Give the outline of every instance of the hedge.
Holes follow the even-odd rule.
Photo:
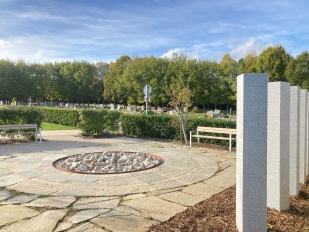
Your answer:
[[[44,117],[44,121],[46,122],[58,124],[75,127],[79,122],[79,113],[77,110],[71,109],[51,108],[43,107],[39,107],[39,109],[42,113]]]
[[[124,135],[140,137],[157,138],[173,140],[180,140],[180,131],[179,120],[178,116],[162,115],[139,115],[125,114],[121,116],[121,121],[122,131]],[[194,131],[199,126],[211,127],[226,128],[236,128],[236,122],[227,120],[216,119],[212,119],[193,117],[185,117],[186,125],[186,132],[189,140],[189,135],[190,131]],[[201,142],[213,143],[223,145],[227,145],[228,141],[213,140],[207,139],[201,139]]]
[[[79,121],[78,127],[82,129],[82,134],[86,136],[101,135],[103,135],[110,132],[111,131],[118,131],[118,120],[121,114],[117,111],[97,110],[98,111],[90,110],[84,110],[80,112],[80,123]]]
[[[0,108],[0,125],[17,124],[37,124],[38,128],[39,126],[40,128],[43,121],[43,116],[41,112],[37,108],[27,107],[13,106],[9,106],[11,107],[4,107]]]

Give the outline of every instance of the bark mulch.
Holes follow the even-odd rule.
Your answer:
[[[174,216],[167,221],[151,227],[149,228],[148,232],[207,232],[238,231],[236,227],[236,189],[235,185],[227,189],[192,207],[190,207],[185,211]],[[308,176],[306,183],[300,185],[300,192],[299,196],[290,196],[290,209],[286,211],[281,212],[268,208],[267,227],[267,231],[272,232],[293,231],[309,232],[309,178]]]

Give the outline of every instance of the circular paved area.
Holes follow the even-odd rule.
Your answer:
[[[118,232],[128,231],[143,232],[147,231],[150,226],[166,220],[175,215],[221,191],[235,183],[235,154],[226,151],[214,150],[196,146],[192,147],[177,144],[122,137],[106,139],[85,139],[78,136],[79,131],[43,131],[43,137],[46,141],[35,143],[0,145],[0,215],[0,230],[10,232],[20,231],[31,232],[35,230],[60,232],[61,231],[78,232],[82,231],[105,232],[109,231]],[[136,151],[155,154],[164,157],[166,161],[164,165],[156,168],[140,172],[123,174],[103,175],[78,174],[61,171],[52,166],[53,161],[64,156],[95,151]],[[38,210],[43,207],[44,211]]]
[[[42,143],[2,145],[16,149],[10,154],[1,154],[3,159],[0,163],[0,185],[9,189],[27,193],[46,195],[95,196],[105,196],[124,195],[149,192],[186,186],[208,179],[218,171],[219,167],[216,161],[205,152],[205,148],[201,149],[176,144],[129,138],[123,137],[108,139],[83,139],[71,133],[71,137],[63,137],[66,141],[61,141],[61,136],[51,136],[49,141],[43,141]],[[57,169],[52,166],[53,161],[66,156],[97,151],[122,151],[143,152],[158,155],[164,158],[166,161],[163,165],[156,168],[139,172],[120,174],[97,175],[87,174],[78,174],[66,172]],[[50,151],[51,147],[55,150]],[[19,147],[20,151],[16,148]]]

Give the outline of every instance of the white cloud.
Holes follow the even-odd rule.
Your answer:
[[[176,49],[172,49],[162,55],[161,58],[167,58],[169,59],[174,58],[172,57],[176,54],[180,54],[184,53],[183,49],[179,48],[174,48]]]
[[[40,50],[36,53],[36,57],[40,57],[41,55],[44,51],[42,50]]]
[[[10,43],[8,40],[0,39],[0,47],[6,48],[10,47],[11,44]]]
[[[253,38],[250,38],[243,43],[239,45],[230,52],[231,55],[237,59],[240,59],[245,57],[249,54],[253,54],[258,55],[267,47],[271,44],[264,45],[260,44],[256,44],[256,39],[252,37]]]

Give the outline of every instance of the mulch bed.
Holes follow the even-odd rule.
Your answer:
[[[238,231],[236,227],[236,189],[235,185],[227,189],[192,207],[190,207],[185,211],[174,216],[167,221],[151,227],[149,228],[148,232],[207,232]],[[292,231],[300,231],[302,232],[309,231],[309,178],[308,176],[306,183],[300,185],[300,192],[299,196],[290,196],[290,209],[286,211],[280,212],[268,208],[267,227],[267,231],[271,232]]]

